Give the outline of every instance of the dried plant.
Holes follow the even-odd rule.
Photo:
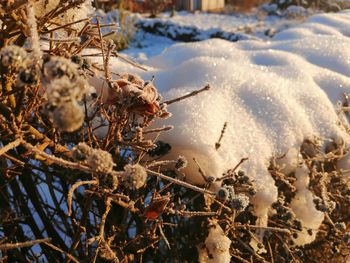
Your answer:
[[[315,196],[315,207],[326,215],[314,242],[303,247],[294,245],[293,241],[302,230],[313,231],[305,228],[289,206],[296,193],[296,172],[286,174],[275,159],[271,161],[270,171],[278,187],[279,199],[272,207],[267,227],[259,225],[251,201],[256,193],[254,182],[239,167],[246,157],[218,180],[208,175],[198,166],[206,186],[195,186],[184,181],[183,169],[188,163],[182,155],[176,160],[165,160],[160,158],[169,151],[171,146],[156,139],[160,133],[170,130],[171,126],[162,127],[161,120],[170,116],[166,106],[208,90],[210,86],[172,100],[163,101],[152,81],[146,81],[133,74],[117,75],[111,72],[109,65],[111,55],[120,58],[139,68],[143,68],[120,55],[113,44],[102,35],[101,28],[114,25],[102,25],[98,19],[88,18],[64,24],[57,24],[57,18],[67,10],[79,8],[83,1],[60,0],[55,8],[38,17],[28,1],[1,1],[0,63],[0,261],[15,262],[86,262],[139,262],[143,261],[166,262],[196,262],[199,258],[204,262],[213,258],[244,262],[342,262],[348,257],[350,236],[348,211],[350,204],[348,183],[343,176],[346,171],[339,171],[336,166],[338,160],[344,158],[348,151],[340,140],[334,140],[324,153],[313,139],[305,142],[300,150],[303,162],[309,171],[309,188]],[[86,47],[96,48],[103,64],[91,63],[83,53]],[[99,77],[106,87],[90,87],[89,80]],[[214,148],[219,148],[225,132],[226,122]]]

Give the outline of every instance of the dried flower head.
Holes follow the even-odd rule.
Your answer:
[[[173,114],[168,111],[168,105],[166,103],[162,103],[161,105],[160,103],[160,108],[159,112],[158,117],[164,119],[170,118],[172,115]]]
[[[28,53],[21,47],[14,45],[10,45],[12,46],[7,46],[1,49],[0,54],[0,60],[1,66],[12,69],[16,69],[23,68],[25,67],[27,62],[28,62]]]
[[[243,194],[237,194],[239,195],[235,195],[230,202],[230,206],[234,209],[240,211],[241,211],[245,210],[247,206],[248,206],[250,201],[249,202],[249,197]]]
[[[115,165],[114,161],[113,163],[112,155],[109,153],[100,149],[93,149],[91,153],[88,157],[86,161],[87,161],[88,166],[97,172],[102,173],[108,173],[112,172],[113,168]]]
[[[218,199],[224,201],[225,203],[226,199],[227,201],[230,195],[230,193],[227,188],[223,187],[222,187],[217,191],[216,195]]]
[[[80,142],[79,144],[75,146],[72,150],[72,154],[73,158],[75,161],[79,161],[86,160],[91,154],[93,150],[90,146],[83,142]]]
[[[78,66],[74,63],[67,59],[62,57],[50,57],[49,61],[44,64],[43,69],[44,76],[46,81],[51,81],[55,79],[60,78],[65,76],[66,77],[70,80],[75,80],[78,76]]]
[[[62,103],[70,101],[77,101],[82,99],[83,92],[84,90],[84,86],[77,85],[76,83],[72,83],[67,77],[63,77],[63,78],[54,79],[47,87],[46,93],[47,95],[48,102],[53,106],[55,106]]]
[[[61,131],[68,132],[73,132],[79,129],[82,125],[85,117],[81,107],[74,101],[67,101],[69,102],[62,103],[57,106],[54,110],[52,115],[55,126],[59,128]]]
[[[156,89],[151,82],[149,83],[142,87],[141,87],[126,80],[121,78],[115,82],[115,89],[110,89],[109,91],[107,103],[111,105],[120,104],[129,105],[128,110],[132,112],[136,113],[142,116],[152,116],[157,114],[160,110],[159,102],[158,101],[159,95]]]
[[[35,67],[29,67],[20,71],[17,78],[16,86],[19,87],[30,86],[34,86],[39,83],[40,75],[40,74],[39,70]]]
[[[347,244],[348,246],[350,243],[350,232],[346,232],[343,236],[343,242]]]
[[[138,86],[143,87],[145,83],[143,79],[139,76],[135,74],[125,73],[127,74],[123,74],[122,73],[121,78],[126,80],[132,83],[132,84],[136,84]]]
[[[183,156],[179,156],[175,164],[175,168],[179,170],[181,169],[185,169],[183,168],[187,167],[188,163],[186,158]]]
[[[216,195],[218,198],[219,199],[223,201],[232,200],[235,196],[235,194],[234,187],[230,185],[224,185],[218,190]]]
[[[129,164],[124,167],[125,174],[124,172],[124,178],[125,186],[132,189],[138,189],[142,187],[146,184],[147,178],[147,173],[144,167],[138,164],[133,165]]]
[[[336,222],[334,225],[336,229],[338,229],[340,231],[345,231],[346,229],[346,224],[343,222]]]

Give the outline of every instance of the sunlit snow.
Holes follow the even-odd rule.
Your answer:
[[[145,63],[148,67],[148,72],[141,71],[113,59],[113,71],[120,72],[135,71],[147,80],[155,75],[155,84],[165,99],[174,98],[203,87],[209,83],[213,88],[209,91],[169,106],[169,110],[173,113],[173,117],[158,125],[170,124],[176,126],[171,132],[165,133],[159,138],[171,144],[173,148],[167,159],[185,154],[190,164],[187,170],[187,181],[199,184],[204,182],[193,160],[194,156],[207,174],[218,177],[228,169],[233,167],[244,157],[250,158],[240,167],[253,178],[258,188],[258,194],[254,201],[257,214],[263,219],[267,217],[268,209],[277,196],[277,189],[267,169],[271,157],[285,153],[292,147],[299,147],[304,139],[316,135],[326,139],[343,137],[348,142],[348,136],[339,124],[335,104],[342,99],[342,94],[350,91],[350,10],[335,14],[324,14],[311,17],[305,23],[279,33],[270,41],[249,40],[232,43],[224,40],[212,39],[200,42],[175,44],[159,55],[150,58]],[[229,123],[220,148],[216,150],[214,146],[220,135],[224,122]],[[306,191],[306,199],[310,199],[310,193]]]

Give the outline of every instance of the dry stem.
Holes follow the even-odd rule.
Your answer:
[[[50,241],[50,238],[46,238],[44,239],[39,239],[30,241],[14,243],[10,243],[0,244],[0,251],[10,250],[13,249],[25,247],[29,247],[37,244],[44,243]]]

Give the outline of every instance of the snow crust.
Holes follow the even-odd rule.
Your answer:
[[[338,117],[334,105],[342,98],[342,94],[350,91],[350,11],[344,11],[336,14],[324,14],[311,17],[305,23],[279,33],[270,41],[249,40],[232,43],[224,40],[214,39],[193,43],[175,44],[161,54],[149,59],[146,63],[149,68],[148,72],[138,71],[120,62],[112,60],[114,71],[123,72],[135,71],[147,80],[155,75],[155,85],[166,99],[180,96],[203,87],[210,82],[212,90],[169,106],[173,116],[164,123],[174,125],[174,129],[158,138],[171,144],[173,148],[167,158],[183,155],[188,158],[187,180],[197,184],[204,183],[192,158],[195,157],[208,175],[219,177],[228,169],[233,167],[244,157],[250,158],[240,167],[252,177],[258,188],[257,197],[253,201],[257,215],[262,219],[262,224],[265,224],[269,207],[277,199],[277,191],[274,182],[267,169],[271,157],[285,154],[291,147],[299,148],[304,139],[315,135],[325,138],[341,137],[348,143],[349,137],[338,123]],[[317,211],[303,209],[314,205],[310,201],[310,193],[303,190],[304,196],[294,207],[304,206],[301,211],[307,211],[312,216],[319,218]],[[218,139],[224,122],[229,122],[220,148],[215,151],[215,143]],[[316,223],[310,221],[310,226],[317,228]],[[302,172],[298,181],[303,181]]]

